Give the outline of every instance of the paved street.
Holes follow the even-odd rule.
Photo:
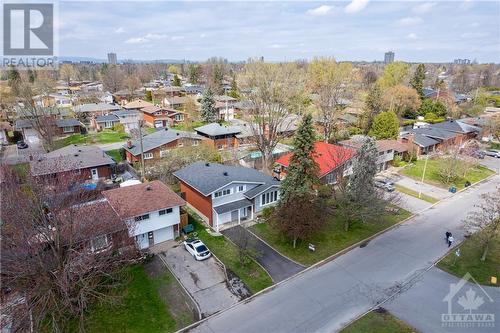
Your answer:
[[[401,199],[398,205],[407,210],[413,213],[417,213],[431,206],[432,204],[426,201],[417,198],[406,194],[404,193],[398,192],[399,195]]]
[[[238,245],[245,241],[241,235],[242,232],[247,237],[249,242],[248,245],[259,254],[256,260],[262,265],[271,276],[275,283],[282,281],[291,276],[292,276],[306,268],[286,258],[265,243],[260,240],[252,233],[240,226],[236,226],[225,230],[221,232]]]
[[[500,158],[496,158],[488,156],[485,156],[485,158],[481,160],[479,160],[481,165],[485,166],[490,169],[494,171],[498,174],[500,173]]]
[[[498,318],[500,318],[500,288],[484,286],[480,288],[472,280],[457,292],[455,297],[451,301],[451,310],[453,314],[469,313],[457,302],[458,298],[464,295],[469,289],[474,291],[476,297],[481,297],[483,302],[474,313],[489,314],[494,314],[497,319],[496,327],[469,327],[465,328],[449,327],[454,324],[445,322],[443,326],[441,315],[448,313],[448,304],[444,299],[450,291],[450,284],[457,283],[460,279],[434,267],[417,280],[414,286],[400,295],[394,300],[382,305],[394,315],[403,320],[413,327],[422,332],[465,332],[469,333],[494,332],[498,332]]]
[[[472,210],[474,205],[478,203],[480,194],[493,191],[500,183],[500,177],[497,176],[483,183],[458,194],[423,212],[409,221],[371,241],[367,246],[355,249],[324,265],[308,270],[268,292],[211,318],[194,328],[194,332],[240,332],[332,332],[340,329],[350,321],[404,288],[406,283],[422,273],[449,250],[443,239],[446,230],[450,230],[458,241],[463,239],[462,221],[468,211]]]

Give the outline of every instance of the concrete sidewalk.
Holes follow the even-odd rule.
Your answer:
[[[421,190],[423,194],[425,194],[436,199],[441,200],[452,196],[453,194],[442,188],[425,183],[423,184],[419,181],[414,180],[414,179],[403,176],[401,176],[395,183],[415,191],[418,192]]]

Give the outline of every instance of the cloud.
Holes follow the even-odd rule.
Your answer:
[[[201,33],[199,37],[201,38],[205,38],[206,36],[206,34],[205,33]]]
[[[413,12],[420,14],[423,14],[428,12],[438,3],[432,2],[426,2],[421,4],[420,4],[412,8]]]
[[[117,34],[120,34],[126,31],[125,30],[123,27],[119,27],[117,28],[113,31]]]
[[[161,34],[149,33],[145,35],[144,38],[148,40],[156,40],[163,39],[167,37],[165,34]]]
[[[413,26],[418,24],[422,22],[422,19],[419,17],[406,17],[396,21],[396,25],[401,26]]]
[[[331,12],[331,11],[333,7],[331,6],[326,5],[322,5],[318,7],[313,9],[308,10],[307,12],[309,15],[318,16],[322,16],[326,15]]]
[[[467,33],[462,33],[460,36],[463,38],[468,38],[475,39],[484,37],[488,36],[488,33],[482,32],[465,32]]]
[[[153,40],[158,40],[163,39],[167,37],[167,35],[163,34],[149,33],[142,37],[137,37],[129,38],[129,39],[125,41],[125,43],[130,44],[141,44],[149,42]]]
[[[184,36],[172,36],[171,39],[173,41],[181,40],[184,39]]]
[[[408,39],[414,40],[417,40],[418,38],[417,34],[415,33],[411,33],[406,36]]]
[[[148,40],[142,37],[137,37],[133,38],[129,38],[129,39],[125,41],[125,43],[130,44],[139,44],[147,42]]]
[[[471,0],[465,0],[460,4],[459,9],[463,10],[467,10],[473,7],[474,5],[473,1]]]
[[[478,27],[479,25],[479,23],[478,22],[474,22],[469,25],[471,27]]]
[[[273,44],[269,46],[270,48],[277,49],[281,49],[285,47],[285,45],[279,44]]]
[[[364,9],[367,5],[369,1],[370,0],[352,0],[345,8],[345,12],[348,13],[355,13],[360,11]]]

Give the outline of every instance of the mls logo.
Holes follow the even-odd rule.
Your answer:
[[[3,5],[3,33],[4,55],[17,56],[23,56],[27,55],[36,56],[53,55],[54,51],[54,6],[50,3],[31,3],[27,4],[9,3]]]

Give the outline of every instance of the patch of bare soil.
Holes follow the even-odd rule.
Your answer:
[[[235,273],[228,269],[225,270],[227,270],[228,280],[228,285],[229,289],[231,292],[242,300],[251,296],[251,293],[247,286],[244,283]]]

